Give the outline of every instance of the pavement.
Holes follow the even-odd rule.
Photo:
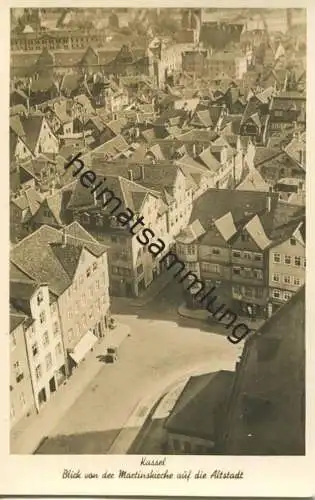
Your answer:
[[[148,288],[143,291],[138,297],[126,298],[128,297],[111,297],[111,306],[116,308],[118,311],[119,307],[123,310],[127,306],[137,308],[144,307],[148,304],[162,292],[167,285],[174,281],[174,277],[171,272],[165,271],[157,277],[151,284]]]
[[[173,384],[196,372],[216,371],[222,369],[234,370],[236,361],[242,349],[226,341],[224,337],[200,330],[197,326],[178,325],[176,321],[158,319],[165,316],[159,310],[153,317],[152,308],[146,317],[138,318],[137,311],[116,318],[130,327],[131,335],[119,348],[119,360],[111,365],[104,365],[68,410],[64,411],[57,424],[51,426],[51,431],[46,433],[49,437],[37,451],[36,454],[118,454],[127,453],[146,421],[157,400],[166,393]],[[159,300],[157,307],[161,307],[166,315],[173,315],[174,319],[178,318],[177,311],[167,301],[163,306]]]
[[[193,319],[201,321],[207,321],[208,317],[212,317],[206,310],[202,309],[191,309],[187,308],[186,304],[184,303],[179,306],[177,311],[179,315],[186,318]],[[258,330],[266,321],[266,319],[258,318],[254,320],[246,316],[242,316],[238,315],[237,319],[237,323],[243,323],[247,325],[251,330]],[[220,322],[214,322],[216,324],[220,324]]]
[[[103,364],[99,361],[98,356],[103,356],[108,346],[120,346],[125,339],[130,333],[130,326],[119,323],[114,330],[109,330],[108,334],[96,344],[93,350],[86,355],[85,359],[76,369],[73,374],[52,396],[46,405],[39,413],[34,413],[16,424],[11,431],[10,440],[10,454],[32,454],[36,449],[44,437],[49,435],[60,419],[64,415],[80,396],[103,367]]]

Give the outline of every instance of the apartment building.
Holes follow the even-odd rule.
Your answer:
[[[33,391],[30,370],[27,355],[25,337],[25,332],[30,327],[31,321],[24,313],[16,309],[11,304],[10,309],[10,422],[11,426],[18,422],[25,415],[34,408],[34,404]]]
[[[192,187],[195,183],[189,181],[189,176],[185,176],[179,167],[167,163],[138,165],[131,163],[102,163],[88,155],[84,158],[86,166],[90,164],[92,169],[103,179],[100,175],[106,176],[106,186],[122,203],[118,213],[129,208],[138,217],[142,216],[145,226],[151,228],[155,235],[163,240],[165,247],[164,251],[156,258],[150,254],[140,242],[115,217],[111,217],[102,201],[98,200],[85,188],[78,182],[67,208],[73,213],[73,217],[85,227],[100,241],[109,246],[109,270],[111,293],[115,295],[139,296],[163,270],[166,264],[158,262],[174,243],[175,237],[188,223],[192,205]],[[108,210],[115,209],[118,201],[114,201]]]
[[[245,55],[234,52],[222,51],[210,55],[207,60],[207,72],[210,79],[215,79],[223,73],[228,76],[237,80],[241,80],[244,74],[247,70],[247,58]]]
[[[38,350],[42,345],[44,349],[61,335],[66,356],[65,374],[70,374],[72,369],[79,364],[98,339],[106,334],[110,312],[109,310],[107,248],[100,244],[76,222],[60,230],[44,225],[16,245],[11,252],[11,257],[14,262],[22,267],[37,282],[46,282],[46,289],[42,291],[41,296],[35,299],[34,308],[38,300],[41,305],[40,311],[34,309],[33,315],[37,318],[40,340],[36,340],[31,346],[30,356],[38,357]],[[40,380],[44,371],[43,360],[35,369],[35,378]],[[40,394],[39,402],[47,400],[48,386],[44,386],[45,391]],[[62,346],[55,346],[57,356],[61,356]],[[46,357],[48,352],[45,356],[45,362],[48,366],[50,362]],[[55,387],[51,381],[50,392]]]
[[[306,257],[305,252],[306,247],[305,234],[305,220],[293,222],[281,236],[277,242],[269,249],[269,288],[270,300],[269,309],[270,313],[277,309],[292,297],[305,282]]]
[[[25,319],[19,326],[19,332],[14,332],[19,335],[20,351],[11,350],[11,358],[16,376],[16,381],[19,379],[24,380],[25,387],[20,395],[20,400],[26,411],[34,405],[37,411],[50,399],[51,394],[55,392],[63,382],[66,374],[63,341],[56,298],[51,293],[47,284],[41,284],[31,279],[16,264],[13,256],[10,275],[10,302],[16,315],[25,314]],[[11,401],[16,417],[18,414],[16,392],[13,387]],[[14,338],[17,346],[17,335],[12,338],[11,346],[14,346]],[[16,360],[16,352],[20,355],[20,359]],[[31,402],[30,385],[32,389],[32,405]],[[21,417],[21,405],[19,409]]]
[[[269,312],[269,260],[270,248],[279,242],[279,237],[292,223],[292,218],[298,223],[304,215],[304,209],[278,200],[278,194],[269,192],[219,190],[210,188],[195,201],[189,226],[176,237],[176,248],[178,255],[189,270],[193,272],[210,287],[215,286],[221,303],[225,303],[233,312],[243,315],[265,317]],[[196,304],[199,308],[198,300],[190,297],[188,301],[190,305]]]
[[[17,33],[11,34],[11,50],[19,52],[20,51],[40,51],[46,48],[52,50],[60,50],[83,49],[90,45],[96,47],[102,47],[106,41],[106,34],[102,31],[90,30],[87,32],[80,30],[55,30],[48,33],[46,32]]]

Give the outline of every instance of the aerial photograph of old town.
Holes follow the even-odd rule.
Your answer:
[[[192,8],[12,8],[10,14],[10,273],[9,304],[10,326],[10,453],[17,455],[268,455],[305,455],[305,289],[306,257],[306,9],[228,8]]]

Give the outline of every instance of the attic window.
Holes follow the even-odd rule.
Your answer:
[[[290,237],[290,244],[292,245],[296,245],[296,240],[293,236],[291,239]]]

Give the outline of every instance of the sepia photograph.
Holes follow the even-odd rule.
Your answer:
[[[306,147],[306,49],[306,8],[209,8],[205,7],[157,8],[41,7],[10,8],[9,160],[10,164],[9,235],[9,340],[10,455],[137,455],[137,471],[120,466],[118,478],[138,478],[171,473],[166,467],[169,456],[302,456],[306,456],[305,405]],[[207,471],[211,479],[243,479],[237,459],[229,473],[218,466]],[[63,480],[79,477],[78,466],[62,467]]]

